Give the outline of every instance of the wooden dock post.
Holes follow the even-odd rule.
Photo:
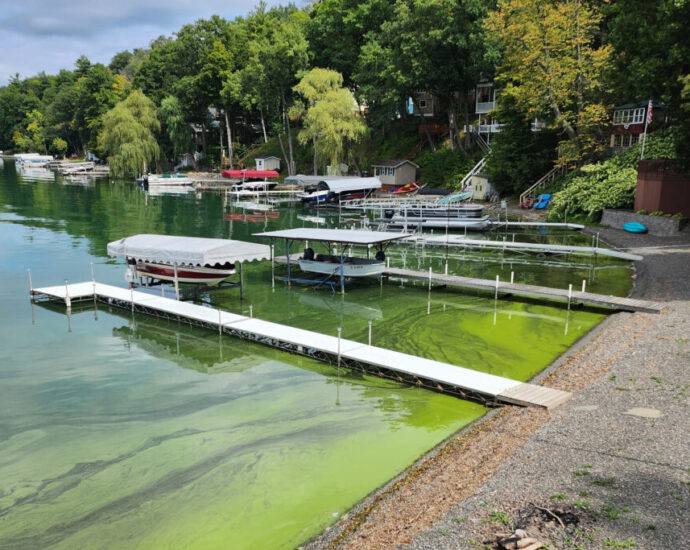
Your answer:
[[[569,284],[568,295],[568,310],[570,309],[572,296],[572,284]]]
[[[428,274],[428,287],[429,291],[431,290],[432,282],[432,267],[429,267]]]
[[[274,244],[271,244],[271,274],[272,290],[276,289],[275,288],[274,268],[275,266],[275,255]]]
[[[27,269],[28,278],[30,294],[30,299],[33,300],[33,287],[32,282],[31,273],[30,269]]]
[[[513,284],[514,282],[514,273],[515,272],[511,271],[510,284]]]
[[[368,345],[371,346],[372,344],[372,329],[373,321],[374,320],[370,319],[368,321]]]
[[[496,275],[495,286],[495,299],[496,301],[498,296],[499,282],[499,275]]]
[[[250,318],[253,318],[253,306],[251,303],[249,306]]]
[[[219,335],[222,335],[222,312],[219,308],[218,310],[218,319]]]
[[[582,282],[582,291],[584,294],[586,287],[586,279],[583,279]]]

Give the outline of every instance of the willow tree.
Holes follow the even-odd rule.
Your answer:
[[[123,176],[134,175],[146,171],[147,167],[160,158],[160,148],[154,136],[156,132],[160,131],[160,125],[155,104],[139,90],[135,90],[129,96],[106,113],[103,118],[103,127],[98,138],[99,146],[106,154],[112,174],[116,176]]]
[[[605,73],[609,68],[611,47],[600,43],[600,25],[602,17],[594,3],[583,0],[500,0],[496,9],[489,16],[486,23],[489,34],[496,41],[501,57],[496,79],[501,89],[501,96],[510,96],[518,107],[530,117],[550,117],[567,138],[559,144],[559,163],[564,164],[579,161],[602,150],[604,146],[604,129],[608,122],[607,106],[604,100],[606,96]]]
[[[345,158],[346,145],[351,142],[360,140],[367,132],[366,124],[357,114],[356,103],[352,94],[348,89],[342,87],[344,77],[335,71],[317,68],[308,72],[293,89],[303,98],[303,104],[294,106],[290,114],[302,116],[303,127],[297,137],[301,144],[313,143],[316,163],[316,157],[328,159],[331,166],[338,166]]]

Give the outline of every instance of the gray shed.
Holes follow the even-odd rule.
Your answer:
[[[259,156],[255,158],[256,168],[258,170],[275,170],[279,171],[281,162],[279,157],[274,156]]]
[[[382,188],[387,189],[403,186],[416,181],[416,171],[419,166],[409,160],[401,159],[392,159],[388,160],[384,160],[372,165],[374,176],[378,176],[382,183]]]

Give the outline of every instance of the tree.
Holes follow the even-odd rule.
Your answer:
[[[160,123],[157,117],[155,104],[139,90],[135,90],[124,100],[107,112],[103,118],[103,127],[98,139],[100,148],[106,153],[112,173],[117,176],[135,175],[143,171],[160,157],[160,149],[153,135],[160,130]]]
[[[57,137],[52,140],[51,146],[51,150],[58,156],[63,157],[67,151],[68,145],[66,141],[61,138]]]
[[[110,63],[108,67],[112,73],[124,74],[122,73],[132,59],[133,53],[127,50],[125,50],[115,54],[112,58]]]
[[[72,127],[78,132],[81,144],[84,149],[97,146],[98,136],[102,126],[102,116],[118,102],[119,98],[116,92],[117,88],[117,81],[106,67],[100,63],[86,67],[88,60],[84,61],[80,58],[81,67],[74,74],[85,74],[78,78],[75,84],[74,109],[74,117],[71,123]]]
[[[613,48],[612,61],[613,69],[609,75],[620,102],[652,100],[664,102],[666,112],[673,117],[677,113],[681,98],[681,77],[690,73],[690,7],[687,1],[669,0],[659,0],[650,3],[643,0],[617,0],[602,7],[606,15],[606,39]]]
[[[162,101],[159,113],[161,121],[171,145],[171,150],[172,156],[176,158],[190,150],[191,146],[191,133],[189,124],[185,120],[179,100],[174,96],[168,96]]]
[[[344,153],[347,142],[360,140],[366,134],[366,124],[355,112],[356,103],[352,94],[348,89],[342,87],[343,79],[339,73],[325,69],[315,68],[308,72],[293,89],[304,98],[304,104],[291,111],[293,115],[303,114],[303,128],[298,134],[298,141],[303,144],[314,142],[315,154],[322,158],[328,158],[332,167],[337,167],[345,158]]]
[[[599,44],[599,27],[602,17],[595,5],[583,0],[500,0],[496,10],[490,13],[486,24],[490,35],[495,40],[502,56],[496,79],[500,85],[502,97],[510,96],[528,118],[541,117],[550,114],[556,126],[563,131],[567,139],[560,144],[560,164],[578,162],[603,150],[605,139],[603,130],[608,124],[605,74],[610,64],[611,46]]]

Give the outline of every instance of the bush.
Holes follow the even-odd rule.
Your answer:
[[[633,208],[637,176],[637,167],[640,157],[640,144],[596,164],[586,165],[564,177],[559,183],[562,189],[554,194],[548,216],[548,220],[563,220],[567,209],[568,217],[579,218],[589,221],[598,221],[604,208]],[[652,136],[648,136],[645,151],[645,158],[675,158],[675,143],[673,133],[661,131]]]
[[[433,186],[441,186],[456,189],[458,188],[462,179],[473,167],[476,161],[458,149],[452,150],[446,145],[435,152],[426,149],[413,160],[420,166],[419,174],[421,182]]]

